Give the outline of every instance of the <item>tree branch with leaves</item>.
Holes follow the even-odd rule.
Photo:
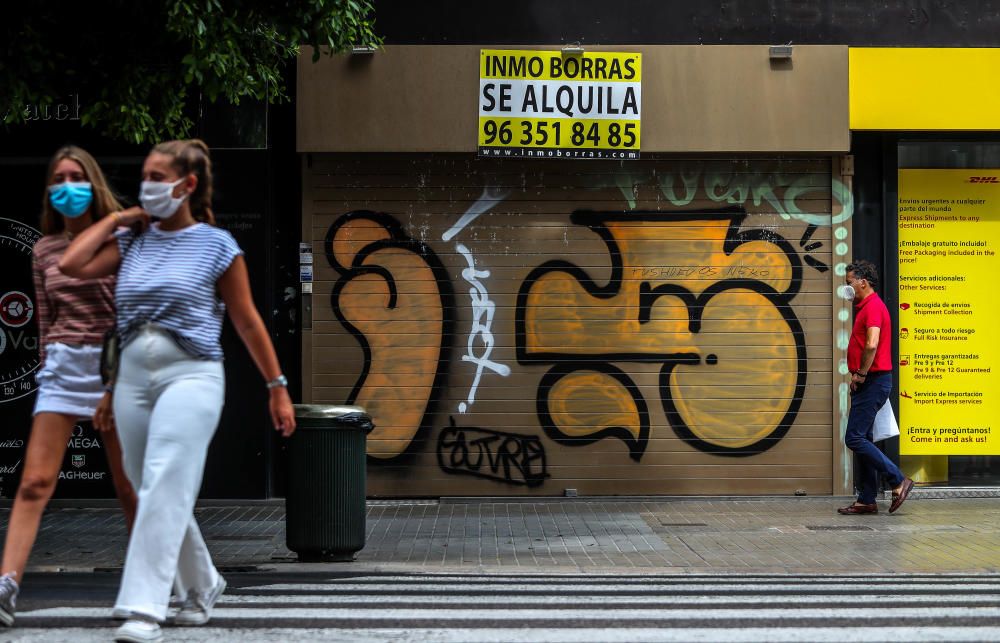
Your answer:
[[[371,0],[299,0],[295,2],[236,0],[170,0],[135,2],[131,0],[98,0],[87,3],[12,3],[4,8],[4,20],[0,22],[0,115],[6,128],[27,123],[30,105],[42,109],[73,93],[83,97],[79,116],[82,124],[110,137],[134,143],[148,143],[187,136],[192,127],[200,97],[212,102],[223,100],[236,105],[246,99],[276,103],[288,100],[282,72],[295,62],[302,46],[312,46],[314,60],[348,50],[355,45],[378,47],[382,42],[374,30],[373,6]]]

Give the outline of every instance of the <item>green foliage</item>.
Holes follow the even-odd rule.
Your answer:
[[[25,106],[47,107],[70,93],[81,95],[80,121],[110,137],[138,144],[187,136],[200,98],[237,104],[245,98],[279,103],[288,99],[283,79],[284,68],[294,63],[302,46],[313,46],[314,62],[324,53],[333,55],[356,44],[378,46],[382,41],[374,32],[372,0],[298,0],[294,2],[239,0],[99,0],[83,3],[12,3],[5,5],[0,34],[0,116],[8,128],[25,122]]]

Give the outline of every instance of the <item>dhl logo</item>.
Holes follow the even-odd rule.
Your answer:
[[[968,182],[973,183],[979,183],[1000,184],[1000,177],[996,176],[974,176],[970,177]]]

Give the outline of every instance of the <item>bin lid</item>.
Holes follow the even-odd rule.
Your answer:
[[[365,409],[359,406],[343,405],[294,404],[296,418],[340,418],[348,415],[361,414],[365,414]]]

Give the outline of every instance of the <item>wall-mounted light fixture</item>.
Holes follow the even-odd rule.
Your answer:
[[[563,55],[581,55],[585,52],[585,48],[578,42],[574,43],[568,44],[566,46],[562,47],[561,51]]]
[[[793,47],[790,43],[783,45],[775,45],[769,46],[769,58],[772,60],[788,60],[792,58],[793,51]]]
[[[376,53],[376,48],[372,46],[364,45],[352,45],[351,50],[352,55],[370,55]]]

